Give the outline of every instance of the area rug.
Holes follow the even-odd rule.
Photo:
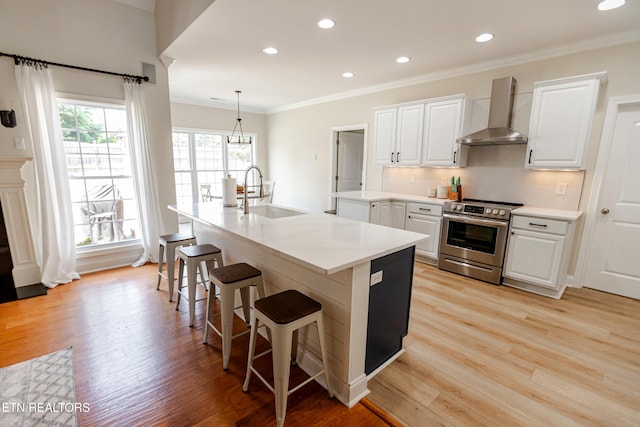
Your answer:
[[[77,419],[76,412],[84,409],[82,404],[76,405],[73,366],[73,355],[72,348],[70,347],[59,351],[0,369],[0,426],[77,426]]]

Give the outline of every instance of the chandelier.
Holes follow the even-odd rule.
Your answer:
[[[244,136],[242,126],[242,120],[240,116],[239,98],[241,91],[237,90],[235,92],[237,95],[237,117],[235,125],[231,136],[227,136],[227,143],[244,144],[252,144],[252,136]],[[240,130],[238,134],[236,134],[236,130]]]

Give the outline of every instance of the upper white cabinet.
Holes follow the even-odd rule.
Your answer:
[[[461,153],[460,146],[456,141],[463,134],[466,103],[465,95],[455,95],[379,109],[375,111],[375,121],[376,125],[375,136],[376,142],[374,160],[374,164],[393,165],[416,165],[446,167],[466,167],[466,145]]]
[[[376,145],[374,163],[389,165],[419,165],[422,145],[422,127],[424,106],[419,104],[379,110],[375,112],[376,130]]]
[[[395,156],[396,127],[397,113],[397,107],[375,111],[375,147],[374,164],[392,164]]]
[[[424,112],[424,133],[421,164],[425,166],[437,166],[462,167],[466,166],[466,160],[467,146],[462,146],[455,141],[462,136],[466,106],[465,96],[457,96],[428,101],[425,105]]]
[[[422,146],[423,124],[423,116],[424,106],[421,104],[401,107],[398,108],[397,136],[396,143],[396,152],[395,161],[397,164],[416,165],[420,164],[420,158]]]
[[[534,91],[527,152],[525,163],[525,168],[564,169],[585,169],[587,149],[600,86],[606,79],[606,73],[594,74],[550,81],[534,83]]]

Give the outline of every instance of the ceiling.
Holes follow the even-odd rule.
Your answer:
[[[582,50],[640,39],[640,0],[627,0],[627,4],[617,9],[604,12],[597,11],[598,0],[400,0],[394,1],[360,0],[217,0],[162,54],[175,59],[169,69],[170,98],[175,101],[235,108],[236,98],[235,90],[241,90],[240,102],[242,110],[267,112],[394,87]],[[317,27],[317,21],[327,16],[336,22],[334,29],[324,30]],[[494,33],[495,39],[485,43],[475,43],[475,37],[484,32]],[[261,50],[268,46],[277,47],[279,54],[265,55]],[[398,56],[409,56],[411,61],[402,65],[395,62]],[[346,70],[355,73],[353,78],[341,77]]]

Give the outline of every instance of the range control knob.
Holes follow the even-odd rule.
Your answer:
[[[497,210],[488,209],[488,214],[496,214],[497,212]]]
[[[500,210],[499,213],[500,216],[505,216],[506,214],[505,210]]]
[[[463,205],[459,204],[459,206],[458,204],[456,208],[458,211],[462,211],[463,209]]]

